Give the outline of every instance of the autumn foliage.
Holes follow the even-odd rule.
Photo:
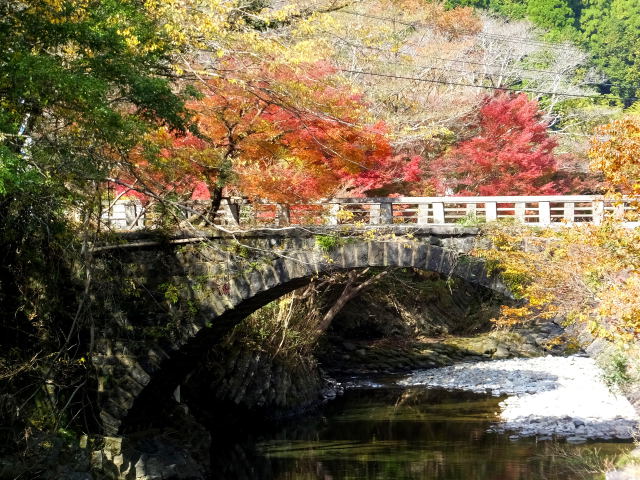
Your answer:
[[[202,97],[187,104],[193,113],[198,132],[179,135],[162,128],[148,137],[148,145],[138,147],[133,154],[129,170],[120,175],[140,182],[148,190],[178,193],[185,197],[207,198],[208,194],[222,190],[254,199],[263,199],[281,203],[297,203],[331,196],[340,192],[354,196],[396,182],[417,180],[420,158],[393,154],[384,123],[367,123],[367,109],[361,97],[345,86],[333,81],[331,67],[321,63],[294,68],[283,66],[259,68],[258,81],[234,80],[216,77],[208,79],[201,89]],[[283,95],[295,90],[295,95]],[[301,99],[291,104],[292,98]]]
[[[543,121],[537,102],[528,99],[526,95],[499,94],[485,99],[471,128],[475,133],[472,137],[460,143],[430,165],[431,181],[439,194],[478,195],[518,195],[531,194],[542,195],[559,193],[558,185],[552,181],[552,176],[556,170],[556,161],[553,153],[556,143],[548,134],[547,126]]]
[[[618,120],[597,128],[591,142],[591,147],[589,154],[592,169],[602,173],[610,188],[618,192],[636,195],[640,193],[640,117],[636,115]]]
[[[485,259],[500,276],[516,297],[527,301],[515,307],[505,306],[496,320],[497,325],[509,327],[518,323],[543,318],[562,318],[569,322],[583,322],[592,334],[613,341],[630,342],[640,340],[640,232],[608,221],[600,226],[585,224],[563,229],[533,229],[523,225],[488,224],[484,229],[484,234],[491,242],[493,248],[476,250],[474,254]],[[527,244],[538,246],[527,250],[522,247]]]

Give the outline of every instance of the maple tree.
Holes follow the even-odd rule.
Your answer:
[[[486,98],[472,127],[476,132],[473,137],[460,143],[431,164],[432,183],[436,191],[441,194],[477,195],[492,195],[557,194],[560,187],[551,179],[556,170],[556,160],[553,153],[556,142],[550,137],[536,102],[528,99],[524,94],[515,95],[502,93]]]
[[[397,182],[417,180],[419,158],[393,154],[384,123],[367,123],[367,107],[360,96],[333,78],[334,71],[329,65],[316,63],[307,66],[303,75],[299,75],[300,69],[282,65],[258,68],[260,81],[252,82],[244,78],[231,80],[219,77],[208,78],[202,89],[202,98],[188,103],[199,133],[175,134],[166,129],[160,129],[147,138],[148,145],[136,148],[125,170],[120,172],[120,178],[128,178],[159,196],[171,193],[205,199],[211,194],[211,213],[218,209],[223,192],[288,204],[331,196],[340,191],[356,195]],[[283,96],[281,92],[294,90],[296,95]],[[237,61],[229,59],[229,65],[238,65]]]

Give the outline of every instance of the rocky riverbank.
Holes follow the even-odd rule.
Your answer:
[[[319,358],[322,368],[333,376],[406,372],[418,369],[428,369],[452,365],[459,362],[476,362],[521,357],[534,357],[549,354],[563,354],[575,349],[561,327],[554,323],[547,322],[542,324],[519,328],[507,332],[491,331],[471,336],[449,336],[437,338],[421,337],[392,337],[375,340],[364,340],[332,338],[320,353]]]
[[[543,440],[553,436],[566,438],[568,442],[579,443],[592,439],[607,439],[630,440],[640,424],[640,417],[626,398],[615,390],[611,390],[603,381],[601,371],[594,361],[586,356],[574,356],[565,357],[551,357],[524,358],[472,363],[466,362],[446,367],[416,372],[398,383],[406,386],[420,385],[472,391],[507,397],[501,402],[500,421],[493,429],[512,432],[513,436],[535,436]]]

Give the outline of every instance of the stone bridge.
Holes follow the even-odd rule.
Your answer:
[[[326,204],[288,206],[255,204],[225,203],[222,210],[227,228],[219,228],[215,234],[166,237],[152,231],[139,205],[124,205],[121,218],[116,218],[110,209],[103,218],[106,224],[132,230],[145,226],[145,232],[118,233],[116,244],[94,248],[94,254],[99,270],[94,295],[94,319],[98,319],[93,363],[98,373],[98,397],[101,427],[106,434],[115,434],[128,428],[164,402],[209,349],[247,315],[283,295],[310,282],[312,278],[337,271],[368,268],[413,268],[456,277],[506,296],[510,294],[499,279],[488,276],[482,260],[467,255],[476,241],[478,229],[456,225],[511,217],[517,221],[539,226],[569,225],[581,222],[598,224],[608,215],[623,219],[626,210],[635,208],[631,202],[590,196],[558,197],[449,197],[336,199]]]
[[[283,295],[310,282],[312,278],[333,272],[371,267],[388,268],[413,268],[453,276],[508,296],[508,291],[499,279],[488,276],[482,260],[466,255],[476,242],[477,228],[449,226],[397,226],[382,227],[334,227],[263,229],[239,233],[221,233],[206,236],[161,238],[152,233],[124,235],[124,243],[96,248],[94,253],[101,277],[107,279],[94,293],[98,307],[95,314],[100,320],[93,363],[98,373],[98,397],[103,433],[114,434],[127,429],[167,399],[203,355],[234,326],[252,312]]]

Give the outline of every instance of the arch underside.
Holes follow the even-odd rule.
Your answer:
[[[135,424],[149,412],[149,406],[157,405],[162,398],[168,398],[170,394],[192,368],[195,360],[201,357],[210,347],[249,314],[285,294],[310,282],[313,277],[333,272],[371,267],[394,268],[409,267],[459,278],[467,282],[490,289],[506,297],[511,294],[498,277],[488,276],[483,260],[427,243],[399,241],[381,242],[354,242],[335,248],[329,252],[307,251],[286,252],[264,267],[232,278],[229,282],[228,295],[212,294],[199,305],[201,313],[196,321],[183,327],[183,340],[169,351],[151,344],[144,355],[114,355],[122,362],[126,362],[126,373],[114,388],[118,399],[105,398],[101,403],[101,416],[105,433],[114,434]]]

